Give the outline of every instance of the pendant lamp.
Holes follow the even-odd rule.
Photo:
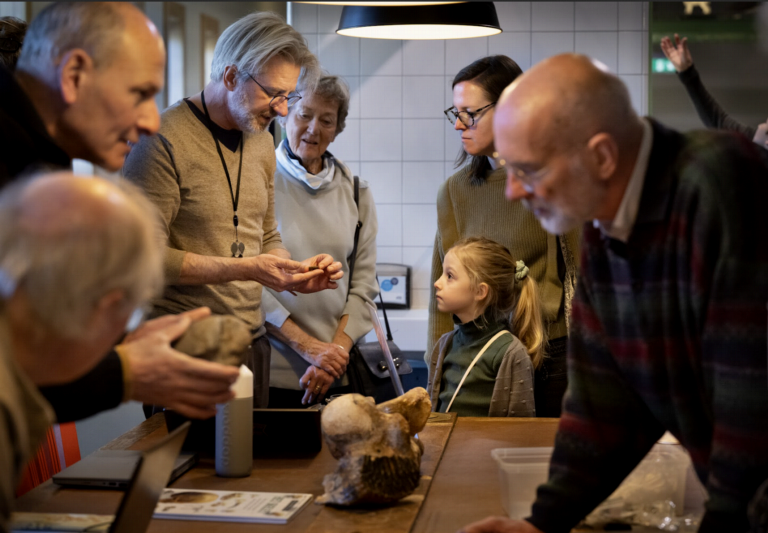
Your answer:
[[[449,39],[480,37],[494,35],[502,32],[493,2],[461,2],[457,3],[436,5],[382,6],[352,6],[348,5],[343,8],[337,33],[341,35],[365,38],[408,40]]]

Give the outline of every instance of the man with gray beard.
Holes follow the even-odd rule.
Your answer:
[[[142,188],[161,211],[167,243],[165,271],[167,285],[162,297],[155,302],[156,315],[176,313],[205,305],[215,313],[235,315],[251,326],[254,338],[248,364],[254,372],[254,406],[267,407],[270,346],[264,335],[264,317],[260,305],[262,284],[277,290],[289,290],[306,293],[336,287],[335,281],[342,276],[341,265],[325,253],[296,263],[282,244],[274,213],[273,174],[276,166],[272,136],[266,131],[274,117],[287,115],[288,107],[301,98],[295,91],[299,79],[310,81],[318,76],[319,67],[302,36],[273,13],[255,13],[242,18],[224,31],[215,48],[210,83],[198,94],[175,103],[163,112],[158,136],[144,138],[131,150],[124,167],[124,175]],[[293,283],[285,283],[285,273],[295,274]]]

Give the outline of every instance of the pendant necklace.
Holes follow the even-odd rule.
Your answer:
[[[239,199],[243,153],[244,149],[244,134],[241,133],[241,138],[239,146],[240,154],[236,191],[237,192],[233,192],[230,175],[218,140],[213,130],[213,124],[208,112],[203,91],[201,95],[202,104],[208,124],[216,145],[217,151],[221,161],[229,186],[234,213],[233,217],[234,231],[234,241],[230,246],[232,257],[242,258],[245,247],[243,243],[238,240],[238,226],[239,222],[237,214]]]

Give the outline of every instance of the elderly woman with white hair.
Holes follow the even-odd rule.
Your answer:
[[[287,292],[264,291],[262,302],[272,349],[270,379],[270,407],[288,408],[314,402],[328,393],[352,392],[345,374],[350,350],[356,341],[373,329],[366,307],[377,293],[375,274],[377,221],[373,198],[366,182],[359,180],[359,193],[355,199],[355,179],[347,166],[326,149],[344,129],[350,98],[346,83],[338,76],[322,76],[315,87],[301,90],[302,98],[281,121],[288,136],[276,149],[277,167],[275,175],[275,211],[284,245],[296,256],[311,256],[321,250],[342,262],[345,278],[340,282],[337,290],[297,296]],[[359,224],[359,236],[355,253],[355,233]],[[354,267],[350,277],[350,263],[354,256]]]

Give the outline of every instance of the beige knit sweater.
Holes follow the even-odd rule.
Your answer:
[[[230,246],[234,239],[233,209],[229,186],[211,133],[193,113],[185,102],[180,101],[163,111],[159,135],[144,138],[131,150],[123,170],[125,177],[140,186],[160,210],[167,243],[165,264],[166,288],[161,298],[155,302],[156,314],[177,313],[200,306],[209,306],[214,314],[235,314],[255,330],[264,324],[263,312],[260,308],[262,285],[254,281],[236,281],[214,285],[177,285],[184,257],[187,252],[208,256],[231,257]],[[249,257],[283,247],[274,212],[274,188],[273,177],[276,165],[272,136],[267,132],[256,134],[245,133],[238,215],[238,239],[245,244],[244,256]],[[240,150],[233,153],[222,145],[222,151],[229,170],[233,191],[236,190]]]
[[[442,184],[438,192],[437,203],[438,227],[433,251],[432,276],[433,283],[440,277],[446,252],[459,240],[472,236],[482,236],[493,240],[507,247],[515,259],[522,259],[529,268],[530,273],[538,283],[543,304],[544,317],[548,324],[548,336],[552,339],[567,335],[566,311],[569,311],[575,285],[580,230],[574,230],[559,240],[566,269],[565,282],[561,282],[558,273],[558,238],[545,232],[536,218],[519,202],[509,202],[505,197],[505,171],[502,167],[489,173],[484,183],[477,185],[471,184],[467,165]],[[451,315],[437,310],[434,286],[432,286],[429,306],[428,345],[424,359],[428,359],[440,337],[454,328]]]

